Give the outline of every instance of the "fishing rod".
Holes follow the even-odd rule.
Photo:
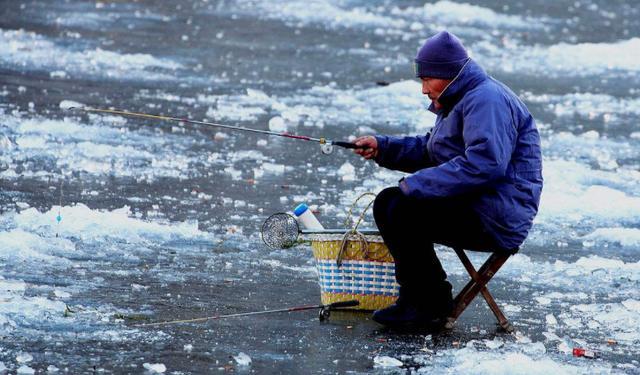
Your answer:
[[[330,316],[330,311],[341,308],[353,307],[359,305],[359,300],[351,300],[328,304],[312,305],[306,305],[281,309],[258,311],[214,316],[180,320],[167,321],[152,323],[147,323],[132,325],[135,327],[150,327],[167,325],[172,324],[191,323],[208,321],[209,320],[217,320],[221,319],[239,317],[259,315],[288,312],[293,312],[320,309],[319,318],[322,322]]]
[[[66,103],[64,101],[60,103],[60,107],[69,111],[81,111],[91,113],[99,113],[112,114],[130,117],[186,123],[226,129],[250,132],[260,134],[269,135],[320,143],[322,154],[331,154],[333,151],[333,146],[337,146],[348,149],[361,149],[366,147],[357,145],[351,142],[345,141],[335,141],[324,138],[317,138],[306,136],[293,134],[285,132],[278,132],[217,123],[168,116],[143,113],[112,109],[103,109],[84,106],[79,103]]]

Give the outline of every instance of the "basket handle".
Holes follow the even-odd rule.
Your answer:
[[[371,192],[367,192],[360,195],[352,204],[349,210],[345,225],[348,226],[352,225],[353,211],[360,199],[367,196],[372,196],[373,198],[367,205],[361,213],[352,228],[346,231],[342,238],[341,245],[336,261],[336,266],[341,267],[349,236],[352,235],[356,235],[360,244],[362,250],[363,248],[365,258],[368,258],[368,243],[363,234],[356,230],[363,220],[366,213],[375,200],[376,194]]]
[[[345,221],[345,226],[350,227],[348,226],[354,225],[351,229],[351,233],[355,233],[358,227],[361,223],[368,210],[374,202],[377,195],[371,192],[365,192],[359,196],[352,204],[349,209],[347,218]],[[357,222],[353,225],[353,211],[356,207],[357,203],[366,196],[372,196],[373,198],[367,205],[361,213],[358,218]]]

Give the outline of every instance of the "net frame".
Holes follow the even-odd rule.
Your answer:
[[[266,219],[263,224],[261,230],[261,236],[264,243],[271,249],[283,249],[291,247],[295,245],[301,232],[297,220],[290,214],[281,212],[273,214]]]

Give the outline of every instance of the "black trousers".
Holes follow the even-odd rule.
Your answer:
[[[447,276],[434,250],[434,242],[448,246],[481,251],[495,251],[495,243],[493,237],[485,231],[476,213],[472,210],[470,202],[474,198],[467,196],[427,200],[406,197],[398,187],[391,187],[382,191],[375,199],[373,213],[378,228],[395,261],[396,280],[400,286],[400,297],[397,303],[407,303],[419,308],[437,312],[448,307],[451,301],[451,285],[447,280]]]

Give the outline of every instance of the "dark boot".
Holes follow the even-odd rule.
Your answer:
[[[383,325],[394,328],[438,329],[444,325],[453,307],[452,288],[450,282],[444,281],[433,287],[427,296],[414,290],[404,287],[400,288],[400,295],[396,303],[384,309],[378,310],[373,313],[372,319],[377,322]]]
[[[437,316],[428,310],[420,309],[408,304],[398,304],[396,303],[384,309],[376,310],[373,314],[372,319],[378,323],[393,329],[420,330],[424,329],[429,330],[434,330],[442,328],[446,321],[446,317]]]

